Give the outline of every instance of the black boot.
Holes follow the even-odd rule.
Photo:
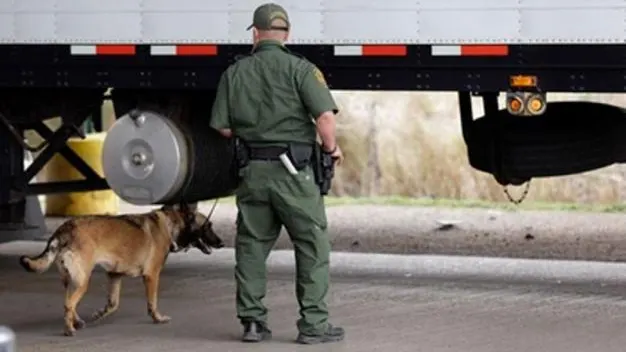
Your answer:
[[[251,321],[243,323],[244,327],[244,332],[242,338],[242,342],[259,342],[271,338],[271,330],[269,330],[265,324],[260,322]]]
[[[335,342],[343,340],[345,335],[345,330],[340,327],[336,327],[328,323],[327,329],[322,334],[316,335],[310,335],[299,333],[296,341],[301,344],[318,344],[322,343]]]

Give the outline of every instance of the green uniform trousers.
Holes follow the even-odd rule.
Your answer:
[[[243,322],[250,321],[267,322],[267,310],[262,301],[266,293],[266,260],[278,237],[282,226],[286,228],[294,247],[296,266],[296,293],[300,311],[297,327],[300,332],[307,334],[322,333],[327,328],[328,312],[325,300],[329,285],[329,266],[330,242],[327,233],[327,222],[324,201],[314,180],[314,175],[310,167],[300,171],[297,175],[290,175],[281,162],[253,160],[241,171],[242,181],[236,192],[238,212],[237,219],[237,234],[235,244],[236,260],[235,275],[237,291],[236,296],[237,317]]]

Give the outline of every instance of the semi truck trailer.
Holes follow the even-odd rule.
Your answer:
[[[251,33],[245,29],[251,23],[253,10],[264,0],[105,0],[6,0],[0,2],[0,235],[2,241],[26,237],[34,227],[26,218],[28,199],[38,195],[111,189],[124,200],[136,204],[160,204],[214,199],[232,194],[236,183],[230,176],[233,166],[232,143],[207,127],[219,77],[230,64],[251,52]],[[524,184],[533,178],[575,174],[626,161],[624,110],[618,106],[582,101],[547,101],[548,92],[590,93],[620,93],[626,91],[626,2],[622,0],[386,0],[282,0],[293,22],[288,48],[319,66],[332,90],[449,91],[457,92],[460,121],[471,167],[492,175],[502,186]],[[116,121],[106,134],[102,156],[103,178],[65,144],[70,137],[82,135],[81,125],[90,117],[101,130],[99,114],[104,100],[113,102]],[[33,182],[33,177],[58,153],[85,177],[79,181]],[[25,141],[24,132],[35,131],[45,141],[35,146]],[[479,117],[472,109],[472,96],[482,99],[484,109]],[[61,117],[59,129],[50,129],[45,120]],[[24,168],[24,153],[37,154],[32,163]],[[505,106],[499,106],[499,96],[505,97]]]

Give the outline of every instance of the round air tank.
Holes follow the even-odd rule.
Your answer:
[[[157,112],[133,110],[116,121],[107,133],[104,143],[102,155],[103,172],[110,187],[123,200],[132,204],[143,205],[176,203],[181,201],[194,202],[223,197],[232,194],[237,184],[233,141],[222,136],[205,122],[194,125],[179,123]]]

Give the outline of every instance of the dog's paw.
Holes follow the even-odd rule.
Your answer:
[[[172,318],[166,315],[162,315],[154,318],[153,317],[153,322],[156,324],[165,324],[170,322]]]
[[[65,329],[63,334],[67,337],[71,337],[75,336],[76,332],[76,330],[74,329]]]
[[[85,328],[86,324],[85,321],[79,318],[80,319],[76,319],[73,323],[73,327],[77,330],[79,330]]]
[[[98,321],[104,318],[107,314],[108,313],[106,308],[102,308],[104,309],[101,309],[94,311],[90,318],[90,321],[93,323]]]

